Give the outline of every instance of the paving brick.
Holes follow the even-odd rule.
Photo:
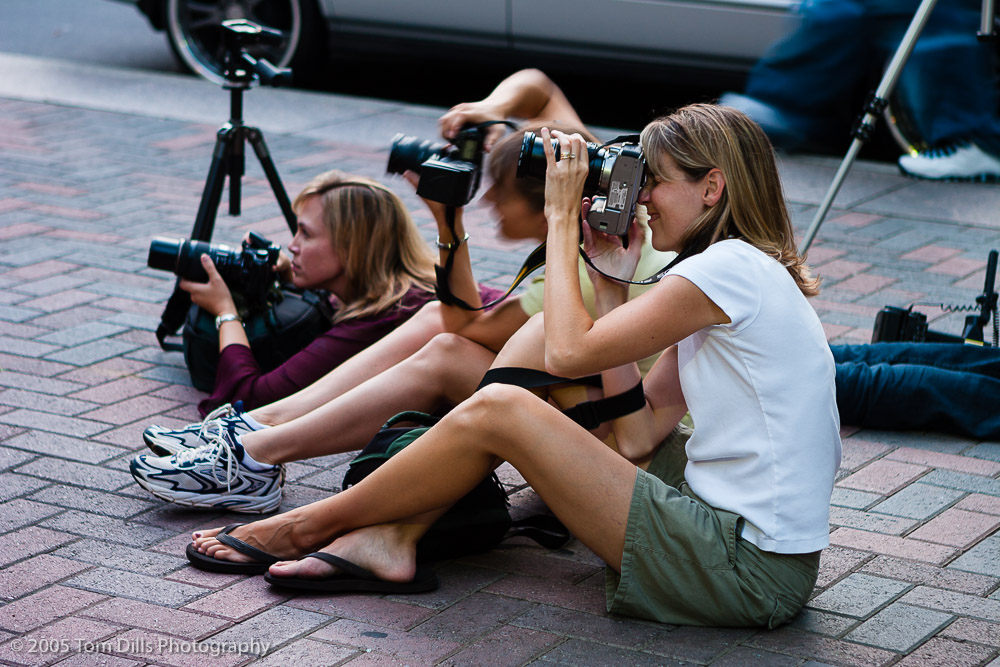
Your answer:
[[[116,494],[106,493],[94,490],[63,486],[50,486],[32,495],[28,499],[61,507],[82,510],[113,517],[122,518],[132,517],[151,508],[156,507],[154,503]]]
[[[186,605],[185,610],[209,614],[228,619],[237,620],[246,618],[270,608],[288,599],[291,596],[279,594],[264,582],[262,577],[254,577],[243,580],[217,592],[211,593]]]
[[[886,650],[835,639],[828,638],[787,628],[783,628],[772,632],[759,634],[748,640],[750,645],[778,653],[808,658],[821,662],[854,667],[880,667],[891,663],[898,659],[898,654]]]
[[[46,554],[41,554],[0,570],[0,599],[13,600],[50,585],[88,568],[88,565]]]
[[[451,654],[461,647],[459,643],[419,636],[393,629],[370,625],[342,619],[327,625],[311,635],[313,639],[330,641],[343,645],[381,652],[409,662],[415,662],[419,664],[432,664]]]
[[[244,652],[255,655],[263,655],[279,645],[302,636],[332,621],[331,617],[294,608],[281,606],[271,608],[246,620],[238,623],[212,636],[209,641],[224,644],[246,645],[248,649]]]
[[[61,509],[23,499],[17,499],[0,503],[0,532],[7,532],[39,521],[59,512]]]
[[[137,661],[113,656],[100,652],[98,648],[101,644],[95,643],[89,646],[85,645],[88,652],[75,654],[58,663],[60,667],[137,667],[143,664]],[[113,647],[115,643],[113,639],[109,639],[109,649]],[[92,645],[94,650],[90,650]]]
[[[878,556],[864,565],[860,571],[870,574],[884,576],[916,584],[921,584],[974,595],[984,595],[996,586],[997,580],[993,577],[946,568],[937,567],[921,563],[882,556]]]
[[[831,544],[846,547],[937,564],[942,564],[952,558],[957,551],[953,548],[910,539],[858,530],[850,528],[838,528],[831,533]]]
[[[0,628],[16,632],[26,632],[78,611],[103,600],[104,596],[90,592],[77,590],[60,585],[56,585],[0,607]]]
[[[285,603],[286,606],[312,611],[323,614],[404,631],[410,630],[436,615],[434,610],[415,604],[411,604],[387,598],[374,596],[299,596]]]
[[[149,396],[136,396],[81,415],[84,418],[116,424],[130,423],[170,409],[177,406],[176,402]]]
[[[847,617],[812,609],[807,606],[789,623],[789,627],[804,631],[832,637],[841,637],[850,629],[860,623],[859,619]]]
[[[901,535],[913,529],[917,524],[916,520],[890,516],[833,506],[830,512],[830,526],[844,526],[869,531],[893,535]]]
[[[1000,517],[952,508],[911,533],[908,537],[959,547],[966,547],[976,542],[986,535],[996,530],[1000,523]]]
[[[254,662],[255,667],[286,667],[290,665],[308,665],[312,667],[331,667],[342,664],[348,658],[358,653],[357,649],[342,647],[306,639],[295,641]],[[358,663],[352,661],[348,663],[353,667]]]
[[[125,451],[116,447],[100,444],[93,441],[36,431],[28,431],[20,435],[11,438],[5,441],[6,445],[40,454],[90,463],[101,463],[121,455]]]
[[[902,489],[889,498],[871,508],[874,512],[925,520],[936,514],[953,503],[965,494],[961,491],[916,482]]]
[[[957,508],[969,511],[980,512],[995,515],[1000,515],[1000,497],[984,495],[985,494],[972,494],[962,499],[956,506]]]
[[[456,641],[467,641],[490,632],[522,614],[533,606],[529,602],[480,593],[471,596],[443,610],[412,631],[416,634]]]
[[[882,498],[882,494],[870,493],[837,487],[832,490],[831,506],[843,507],[860,510],[867,509]]]
[[[0,446],[0,471],[6,470],[21,464],[34,457],[32,454],[4,446]],[[0,433],[0,439],[2,439],[2,433]],[[15,431],[16,433],[21,431]]]
[[[927,665],[933,665],[937,667],[963,667],[982,664],[986,660],[991,657],[994,652],[989,648],[966,643],[962,643],[940,638],[933,638],[897,663],[896,666],[913,667]]]
[[[810,667],[810,663],[802,664],[798,658],[782,655],[772,652],[740,646],[719,659],[711,663],[713,667],[800,667]],[[813,663],[811,667],[819,667],[819,663]]]
[[[69,484],[83,484],[107,491],[112,491],[134,483],[133,478],[123,471],[106,467],[89,465],[78,462],[52,458],[40,457],[15,469],[18,474],[28,475]]]
[[[49,378],[74,368],[69,365],[32,358],[0,353],[0,368],[6,369],[0,377],[14,376],[17,383],[40,382],[44,378]],[[30,331],[26,331],[23,337],[32,338],[46,330],[32,327]],[[0,335],[6,334],[15,335],[3,330],[15,325],[10,325],[0,322]],[[3,386],[27,386],[26,384],[8,385]],[[44,392],[43,389],[35,389]]]
[[[65,347],[69,347],[112,336],[127,330],[128,328],[103,322],[87,322],[78,325],[65,327],[39,338],[40,342],[54,344]]]
[[[177,606],[188,602],[206,593],[203,588],[166,580],[158,576],[152,577],[132,572],[101,567],[97,567],[75,576],[65,582],[67,586],[106,594],[110,596],[137,599],[141,601],[168,606]]]
[[[103,404],[113,403],[142,394],[154,392],[167,386],[163,383],[132,376],[128,376],[79,391],[71,396],[73,398]]]
[[[83,539],[54,551],[54,555],[95,565],[113,565],[115,569],[119,569],[150,576],[159,577],[172,572],[188,564],[185,559],[104,542],[92,539]]]
[[[50,625],[35,630],[17,639],[0,644],[0,660],[17,665],[47,665],[70,656],[74,652],[92,648],[95,642],[104,640],[120,630],[118,627],[86,619],[72,617],[57,621]]]
[[[58,346],[7,337],[0,337],[0,352],[24,357],[41,357],[59,350]],[[16,320],[30,319],[36,312],[24,308],[0,307],[0,319]]]
[[[1000,443],[980,443],[963,453],[967,456],[988,460],[994,462],[1000,462]]]
[[[1000,496],[1000,480],[993,479],[945,470],[934,470],[921,480],[925,483],[952,488],[974,493],[980,493],[993,496]]]
[[[167,531],[152,527],[74,510],[69,510],[61,514],[45,521],[44,527],[88,537],[98,535],[104,540],[131,546],[145,547],[163,540],[170,535]]]
[[[175,667],[231,667],[246,662],[250,656],[236,647],[228,647],[217,644],[212,644],[210,639],[202,642],[195,642],[144,629],[132,629],[118,635],[106,645],[104,652],[113,652],[117,655],[136,659],[140,661]]]
[[[36,409],[46,412],[71,416],[96,408],[93,403],[62,397],[41,394],[29,391],[9,389],[0,392],[0,405],[23,408]]]
[[[900,601],[904,603],[938,610],[953,614],[995,622],[1000,621],[1000,600],[995,600],[924,586],[919,586],[904,595]]]
[[[6,501],[21,496],[25,496],[38,489],[47,486],[48,482],[31,477],[14,473],[0,473],[0,501]]]
[[[649,643],[656,641],[668,642],[670,626],[656,625],[645,625],[623,618],[609,616],[605,614],[586,613],[544,605],[539,605],[515,619],[511,624],[516,626],[568,637],[573,637],[611,644],[616,646],[645,648]]]
[[[886,458],[965,473],[992,477],[1000,473],[1000,463],[967,457],[940,453],[906,447],[902,447],[889,453]]]
[[[97,294],[86,291],[71,289],[61,291],[57,293],[33,299],[21,303],[25,307],[40,310],[46,312],[60,311],[64,309],[94,301],[101,297]]]
[[[950,614],[898,603],[889,606],[846,635],[845,639],[903,653],[908,652],[937,632],[955,617]]]
[[[940,633],[940,636],[957,640],[978,643],[1000,648],[1000,623],[993,623],[964,618],[958,618]]]
[[[77,538],[75,536],[35,526],[31,526],[16,531],[0,535],[0,567],[4,567],[9,564],[30,556],[45,552]]]
[[[557,582],[552,582],[532,577],[523,577],[515,575],[510,575],[490,585],[484,590],[488,592],[570,609],[595,613],[603,613],[606,605],[603,584],[603,576],[596,577],[591,581],[569,587]]]
[[[557,646],[543,656],[542,663],[547,664],[560,664],[604,666],[628,665],[638,667],[643,667],[655,665],[685,665],[690,664],[672,660],[666,661],[661,657],[629,649],[601,645],[581,640],[570,640]]]
[[[859,618],[864,618],[897,598],[909,588],[909,584],[895,580],[858,573],[853,573],[810,601],[808,607],[833,612]]]
[[[0,415],[0,422],[28,428],[58,433],[66,435],[88,437],[107,429],[108,425],[73,417],[68,417],[45,413],[32,410],[17,409]]]
[[[447,659],[441,664],[452,665],[487,667],[501,667],[527,664],[533,658],[541,654],[563,640],[555,635],[509,626],[503,626],[488,634]]]
[[[87,385],[93,385],[100,384],[147,370],[152,364],[118,357],[116,357],[82,368],[72,369],[59,377],[63,379]],[[61,365],[65,368],[74,368],[71,366]]]
[[[649,642],[633,648],[640,648],[645,652],[649,652],[682,661],[703,664],[709,663],[753,635],[756,631],[749,629],[727,628],[679,627],[665,634],[651,632],[652,638]]]
[[[80,615],[95,619],[161,632],[192,640],[201,639],[218,631],[229,624],[228,621],[138,601],[119,598],[113,598],[92,606],[81,612]]]
[[[45,355],[45,359],[81,366],[85,366],[139,349],[137,345],[111,340],[100,340]]]
[[[906,485],[925,474],[929,469],[923,466],[914,465],[883,459],[872,462],[846,478],[838,482],[838,486],[887,495],[891,495]]]
[[[6,366],[4,372],[0,374],[0,386],[18,388],[33,392],[38,392],[43,394],[60,395],[66,394],[82,387],[80,384],[46,377],[38,377],[31,374],[13,371]]]
[[[954,569],[980,573],[993,577],[1000,578],[1000,535],[992,535],[971,549],[949,564],[949,569]]]

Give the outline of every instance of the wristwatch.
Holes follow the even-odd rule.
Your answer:
[[[241,322],[239,315],[235,313],[224,313],[219,315],[215,319],[215,324],[217,331],[220,329],[222,324],[226,322],[233,321]]]

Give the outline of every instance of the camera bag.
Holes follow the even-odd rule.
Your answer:
[[[548,548],[555,549],[564,545],[570,538],[569,532],[561,522],[553,516],[540,514],[514,521],[510,515],[506,492],[495,473],[487,477],[436,521],[417,544],[417,561],[427,561],[461,557],[490,550],[506,539],[519,536],[527,537]],[[390,458],[426,432],[439,418],[422,412],[406,411],[391,417],[351,463],[344,477],[342,486],[345,490],[365,478]],[[412,423],[416,426],[396,426],[402,423]],[[434,480],[425,480],[430,485]]]
[[[264,372],[274,370],[331,327],[334,311],[325,292],[300,290],[290,286],[283,286],[266,307],[253,310],[242,318],[253,357]],[[183,353],[194,387],[204,392],[212,392],[215,385],[219,355],[218,338],[214,316],[197,306],[191,305],[182,332]]]

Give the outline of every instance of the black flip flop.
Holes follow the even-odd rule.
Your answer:
[[[254,559],[255,562],[243,563],[219,559],[202,553],[196,550],[192,544],[187,544],[186,555],[192,566],[198,569],[213,572],[231,574],[260,574],[266,572],[271,564],[283,560],[254,547],[230,535],[230,531],[245,524],[231,524],[222,529],[216,536],[219,541],[229,547]]]
[[[324,552],[313,552],[302,558],[318,558],[338,568],[343,571],[325,579],[309,579],[289,577],[277,577],[270,574],[265,575],[265,581],[271,585],[282,588],[311,593],[340,593],[363,592],[390,594],[406,594],[426,592],[434,590],[438,587],[437,577],[431,569],[418,566],[415,576],[408,582],[391,582],[380,578],[372,572],[340,557]]]

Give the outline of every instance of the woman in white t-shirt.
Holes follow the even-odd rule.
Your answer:
[[[271,565],[268,582],[281,586],[315,583],[317,590],[355,590],[376,578],[381,585],[412,585],[423,577],[415,562],[415,542],[431,522],[504,460],[511,463],[572,532],[608,564],[608,610],[667,623],[731,626],[777,626],[791,618],[809,597],[817,574],[819,550],[828,544],[829,500],[841,453],[832,360],[819,320],[805,299],[818,288],[797,252],[771,147],[760,128],[737,110],[711,105],[691,105],[648,125],[641,137],[649,175],[639,202],[646,206],[654,248],[682,253],[668,275],[643,296],[627,302],[624,284],[595,280],[602,317],[595,321],[583,307],[577,271],[582,189],[588,170],[584,138],[553,132],[564,159],[556,161],[547,130],[546,216],[548,223],[544,326],[532,329],[543,338],[546,371],[571,378],[602,372],[605,394],[624,392],[640,380],[635,361],[665,350],[645,379],[646,407],[612,424],[619,454],[528,390],[491,384],[457,407],[441,422],[359,484],[338,495],[254,524],[248,539],[233,541],[213,530],[195,534],[194,550],[219,560],[261,560],[261,550],[279,558],[299,557],[322,546],[322,554]],[[638,242],[625,251],[616,239],[599,238],[584,225],[587,247],[619,276],[636,265]],[[696,428],[691,438],[679,421],[689,409]]]

